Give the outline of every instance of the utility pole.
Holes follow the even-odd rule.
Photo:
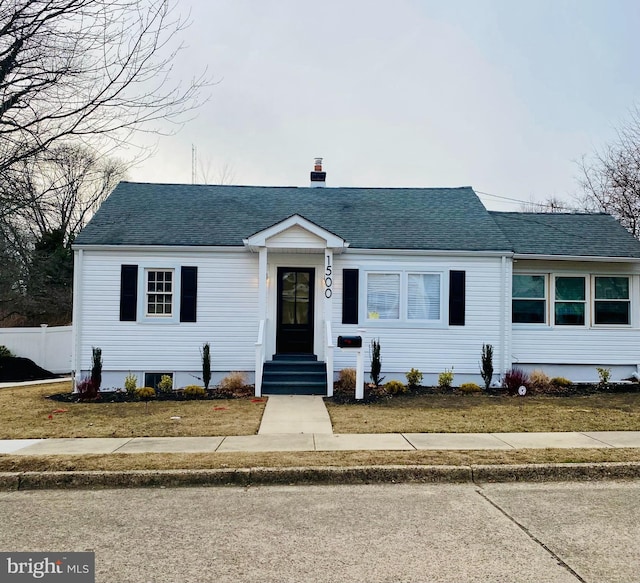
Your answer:
[[[196,147],[193,143],[192,146],[192,184],[196,184],[197,164],[197,152]]]

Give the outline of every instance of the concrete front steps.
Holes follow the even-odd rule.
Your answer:
[[[317,360],[317,355],[307,354],[274,354],[273,360],[265,362],[263,371],[262,394],[267,395],[327,395],[326,372],[326,363]]]

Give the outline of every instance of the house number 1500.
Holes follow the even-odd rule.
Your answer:
[[[325,289],[325,298],[331,298],[332,294],[332,274],[331,257],[326,255],[326,267],[324,280],[326,288]]]

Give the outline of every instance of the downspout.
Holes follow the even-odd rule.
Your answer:
[[[507,267],[506,256],[501,256],[501,261],[500,308],[500,329],[499,333],[500,353],[500,374],[501,378],[506,373],[507,367],[507,296],[508,283],[507,280]]]
[[[74,251],[73,301],[72,322],[72,377],[73,391],[75,392],[76,382],[81,378],[81,331],[82,333],[81,320],[82,290],[81,286],[83,266],[83,249]]]

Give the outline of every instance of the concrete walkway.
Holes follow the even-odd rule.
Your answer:
[[[478,434],[369,434],[289,433],[218,437],[149,437],[127,438],[79,438],[0,440],[0,454],[29,455],[71,455],[125,453],[195,453],[309,451],[402,451],[435,450],[503,450],[561,448],[586,448],[595,449],[640,448],[640,432],[612,432],[504,433]]]
[[[70,377],[62,377],[53,379],[41,380],[30,381],[12,382],[0,382],[0,389],[5,388],[15,388],[25,386],[29,386],[47,384],[51,384],[70,381],[73,379],[69,376]]]
[[[258,433],[260,435],[287,434],[333,434],[331,421],[327,409],[321,396],[293,395],[271,395],[268,399],[263,415]]]

